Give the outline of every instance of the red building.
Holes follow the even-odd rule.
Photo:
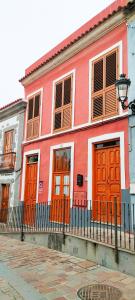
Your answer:
[[[118,202],[125,201],[128,195],[129,183],[128,140],[128,113],[122,111],[121,107],[116,98],[115,81],[121,73],[128,73],[127,66],[127,37],[126,14],[127,1],[119,0],[113,3],[100,13],[89,21],[27,69],[24,77],[20,80],[25,90],[25,97],[28,102],[26,113],[25,126],[25,135],[23,143],[23,167],[21,193],[21,200],[28,204],[33,204],[48,201],[51,203],[57,203],[58,210],[64,195],[68,201],[68,208],[74,205],[80,205],[80,201],[88,200],[113,201],[116,196]]]

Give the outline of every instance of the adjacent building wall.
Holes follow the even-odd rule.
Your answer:
[[[127,29],[128,27],[128,77],[129,77],[131,81],[131,85],[129,91],[129,98],[128,96],[129,102],[135,99],[135,15],[128,20]],[[132,115],[130,111],[129,120],[129,159],[130,179],[130,191],[131,201],[134,202],[135,202],[135,115]]]
[[[10,184],[9,201],[9,207],[20,204],[19,203],[19,190],[20,178],[22,163],[22,158],[21,160],[22,155],[21,150],[22,152],[21,144],[23,139],[24,123],[24,109],[21,108],[21,111],[15,114],[12,114],[10,110],[9,112],[9,116],[4,118],[0,120],[0,154],[3,154],[4,146],[4,134],[5,132],[10,130],[14,130],[14,134],[12,151],[16,153],[16,157],[15,170],[12,172],[4,172],[4,171],[0,173],[0,201],[1,203],[2,195],[2,184]]]

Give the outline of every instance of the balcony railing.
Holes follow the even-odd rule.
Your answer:
[[[16,153],[14,152],[9,152],[11,153],[0,154],[0,171],[5,171],[3,170],[7,171],[5,170],[10,171],[8,170],[12,171],[14,170],[16,157]]]

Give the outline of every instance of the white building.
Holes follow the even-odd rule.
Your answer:
[[[19,204],[19,185],[22,166],[21,143],[22,143],[24,126],[24,115],[26,104],[25,100],[19,99],[1,108],[0,109],[0,209],[1,213],[0,216],[1,222],[6,222],[7,218],[7,212],[8,208]]]

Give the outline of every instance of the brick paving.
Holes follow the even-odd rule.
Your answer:
[[[40,246],[12,239],[4,236],[0,236],[0,299],[3,300],[70,300],[77,299],[77,290],[81,287],[90,284],[98,283],[107,284],[119,288],[123,295],[121,300],[135,300],[135,278],[133,277],[119,272],[113,271],[97,265],[93,262],[78,258]]]

